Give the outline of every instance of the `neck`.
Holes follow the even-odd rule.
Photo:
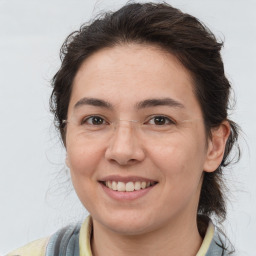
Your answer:
[[[194,256],[198,251],[202,242],[202,238],[200,236],[197,228],[196,217],[192,221],[184,216],[179,216],[175,221],[157,230],[137,235],[130,235],[117,233],[107,228],[93,219],[93,235],[91,243],[92,246],[93,256],[101,256],[105,255],[120,256],[132,255],[137,256],[145,255],[152,256],[154,255],[163,256],[167,255],[172,256],[180,256],[189,255]]]

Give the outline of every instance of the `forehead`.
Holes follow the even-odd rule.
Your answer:
[[[171,82],[176,82],[178,80],[184,84],[192,84],[192,80],[190,74],[174,55],[154,45],[128,44],[125,45],[120,45],[109,48],[104,48],[93,54],[84,61],[76,74],[74,81],[74,85],[78,84],[82,78],[82,80],[86,78],[87,82],[94,80],[102,80],[102,84],[104,79],[105,83],[109,80],[116,79],[116,83],[112,85],[118,84],[118,86],[122,86],[128,77],[129,83],[132,84],[131,78],[143,81],[150,80],[155,83],[155,86],[160,86],[159,82],[168,82],[167,79]],[[120,78],[123,81],[119,81]]]
[[[70,107],[74,106],[82,97],[90,97],[102,99],[109,101],[114,105],[131,105],[137,101],[141,101],[150,98],[163,98],[170,97],[180,102],[189,108],[191,104],[198,105],[193,91],[193,81],[190,74],[175,56],[155,46],[149,45],[130,44],[126,45],[120,45],[110,48],[104,48],[93,54],[83,62],[76,75],[73,84]]]

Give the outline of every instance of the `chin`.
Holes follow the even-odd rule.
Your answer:
[[[117,223],[119,224],[114,226],[112,225],[108,227],[111,231],[116,233],[120,235],[131,236],[141,235],[146,233],[150,232],[150,227],[145,223],[146,224],[140,223],[132,223],[129,222],[125,223]]]
[[[98,222],[106,228],[112,231],[113,232],[124,235],[139,235],[150,231],[150,222],[151,222],[148,217],[143,214],[137,215],[139,214],[132,214],[132,213],[128,211],[124,212],[126,213],[121,213],[108,216],[105,215],[105,216],[101,218],[97,218],[91,217]]]

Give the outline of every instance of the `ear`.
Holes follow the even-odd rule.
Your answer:
[[[212,129],[211,132],[211,136],[208,141],[207,155],[206,158],[204,165],[204,171],[209,172],[214,172],[218,167],[221,164],[225,150],[226,143],[230,134],[230,125],[228,121],[224,121],[217,127]]]

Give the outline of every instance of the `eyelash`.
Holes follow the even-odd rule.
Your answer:
[[[104,121],[102,122],[106,122],[104,124],[109,124],[104,117],[97,115],[91,115],[93,116],[89,116],[82,119],[81,124],[82,125],[88,123],[89,120],[91,119],[92,122],[88,125],[93,125],[97,126],[98,125],[91,123],[93,122],[92,119],[94,118],[98,118],[102,120]],[[102,124],[98,124],[101,125],[102,125]]]
[[[153,115],[155,116],[151,116],[146,123],[148,123],[152,120],[157,118],[164,119],[165,121],[165,123],[158,126],[167,125],[171,125],[176,124],[176,122],[170,118],[163,115]],[[153,124],[151,125],[155,125],[157,124]]]
[[[170,118],[163,115],[155,115],[150,117],[146,119],[148,120],[142,124],[147,124],[159,126],[168,125],[172,125],[176,124],[176,122]],[[81,121],[81,125],[86,124],[94,126],[104,125],[108,125],[109,123],[104,117],[97,115],[93,115],[85,118]],[[159,118],[165,121],[165,123],[164,124],[160,124],[158,125],[154,123],[155,124],[150,124],[150,121],[155,119],[158,118]],[[101,120],[102,122],[103,123],[97,124],[93,124],[93,118],[97,118]],[[88,121],[91,120],[91,121],[89,124]]]

